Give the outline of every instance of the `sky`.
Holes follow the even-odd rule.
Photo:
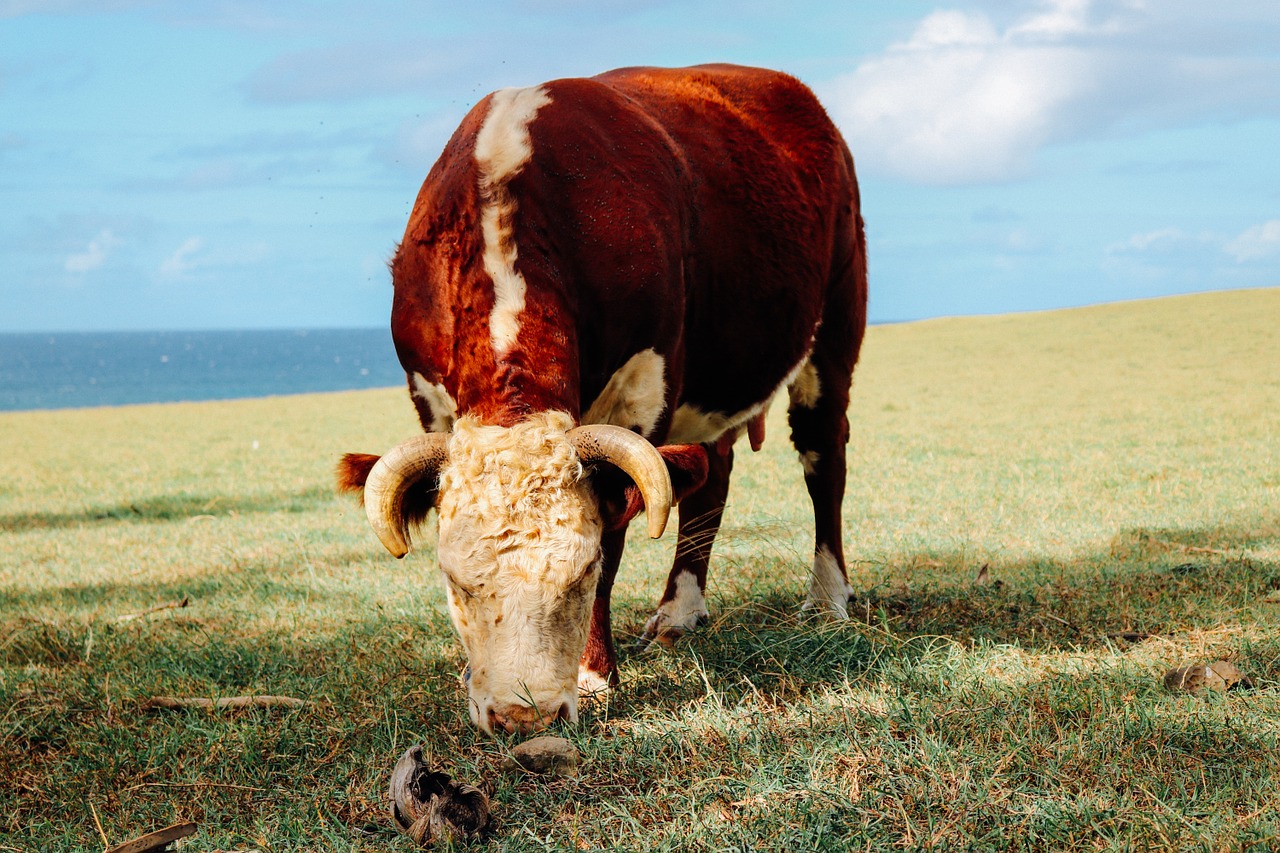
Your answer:
[[[723,61],[779,68],[810,84],[846,137],[857,163],[868,233],[872,321],[1035,310],[1219,289],[1280,285],[1280,8],[1274,0],[836,0],[490,0],[484,3],[372,0],[179,0],[0,0],[0,331],[374,327],[388,324],[392,288],[387,267],[422,181],[461,117],[488,91],[632,65],[681,65]]]

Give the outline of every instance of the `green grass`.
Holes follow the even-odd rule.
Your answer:
[[[0,416],[0,850],[92,851],[183,819],[201,823],[183,850],[411,850],[390,827],[383,798],[394,758],[419,741],[438,766],[491,792],[497,826],[478,849],[769,850],[1273,850],[1280,840],[1280,506],[1280,290],[1256,290],[1018,316],[940,320],[872,329],[855,382],[846,529],[856,618],[843,625],[798,615],[812,550],[809,508],[780,405],[771,412],[766,449],[740,458],[709,587],[714,622],[673,649],[640,653],[630,643],[657,600],[674,541],[633,539],[614,595],[625,685],[567,732],[585,756],[578,781],[514,779],[497,771],[507,740],[481,737],[467,722],[458,674],[464,662],[448,624],[429,531],[404,563],[385,555],[356,507],[331,493],[331,469],[343,450],[382,451],[417,429],[404,390]],[[1159,679],[1169,667],[1228,656],[1257,681],[1257,690],[1203,698],[1167,694]],[[234,695],[280,693],[310,700],[303,710],[143,712],[150,695]],[[119,617],[187,596],[191,604],[122,623]],[[1127,630],[1156,635],[1138,643],[1108,636]],[[985,564],[991,583],[973,584]]]

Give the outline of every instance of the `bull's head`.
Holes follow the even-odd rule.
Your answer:
[[[596,462],[609,462],[632,478],[648,511],[649,536],[662,534],[672,503],[672,487],[664,459],[648,441],[626,429],[602,425],[576,427],[564,413],[544,413],[511,427],[485,426],[469,418],[460,418],[451,434],[431,433],[403,443],[368,468],[363,497],[370,523],[386,548],[398,558],[408,552],[408,520],[425,515],[425,508],[406,508],[406,497],[431,495],[439,516],[438,557],[445,579],[449,611],[469,658],[469,708],[472,721],[483,730],[530,731],[557,719],[577,720],[577,666],[585,646],[601,563],[602,510],[589,473]]]

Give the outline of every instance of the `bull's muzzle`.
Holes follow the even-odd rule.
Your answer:
[[[576,704],[569,701],[562,701],[556,706],[509,705],[503,708],[491,707],[487,710],[487,718],[490,732],[501,730],[509,734],[527,734],[539,731],[560,720],[572,722],[576,720]]]

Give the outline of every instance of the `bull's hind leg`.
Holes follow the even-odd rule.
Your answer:
[[[866,326],[867,280],[864,226],[857,207],[857,190],[854,184],[852,205],[847,209],[850,219],[839,226],[844,237],[837,249],[837,261],[810,356],[790,387],[789,419],[793,444],[799,453],[815,517],[815,552],[811,580],[803,609],[820,609],[845,619],[852,590],[848,582],[843,546],[842,508],[846,479],[846,448],[849,435],[848,408],[853,370],[858,358]]]
[[[733,448],[726,445],[724,453],[711,444],[707,450],[708,474],[704,484],[684,498],[679,505],[679,532],[675,558],[662,599],[654,615],[646,625],[642,642],[656,641],[666,644],[672,643],[708,617],[705,600],[706,579],[711,550],[722,520],[733,463]]]
[[[843,549],[841,508],[845,489],[846,469],[845,451],[849,433],[847,411],[853,359],[831,354],[829,348],[824,348],[820,337],[810,360],[802,369],[790,389],[789,419],[792,441],[800,456],[815,518],[815,552],[810,585],[803,609],[819,609],[840,617],[847,617],[847,603],[852,590],[848,583]]]

